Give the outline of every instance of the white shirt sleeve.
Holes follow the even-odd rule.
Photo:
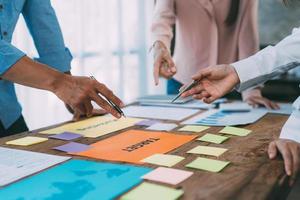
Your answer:
[[[294,29],[292,34],[274,46],[270,46],[260,51],[254,55],[246,59],[237,62],[232,64],[234,67],[238,75],[240,80],[240,84],[237,89],[241,91],[259,84],[263,83],[268,80],[300,65],[300,29]],[[295,110],[290,117],[283,127],[281,131],[280,138],[285,139],[289,139],[300,143],[300,110]]]
[[[234,67],[238,75],[240,80],[240,85],[237,87],[238,91],[242,91],[256,85],[261,84],[268,80],[281,74],[300,65],[300,28],[294,29],[292,34],[284,39],[275,46],[270,46],[260,51],[254,55],[250,57],[237,62],[232,64]]]

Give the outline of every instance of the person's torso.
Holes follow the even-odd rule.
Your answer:
[[[202,67],[218,64],[222,64],[235,62],[238,58],[238,40],[240,28],[240,19],[247,6],[247,0],[241,0],[238,17],[235,24],[229,27],[225,22],[229,12],[231,3],[231,0],[175,0],[176,24],[176,35],[174,59],[179,71],[174,77],[182,82],[186,82],[186,79],[191,77],[195,73]]]

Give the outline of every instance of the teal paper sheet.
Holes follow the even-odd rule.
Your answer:
[[[60,165],[52,168],[43,172],[10,185],[4,188],[0,189],[0,197],[9,200],[64,200],[69,199],[76,200],[113,199],[130,189],[142,181],[140,177],[151,171],[149,168],[126,165],[89,161],[79,160],[72,160]]]

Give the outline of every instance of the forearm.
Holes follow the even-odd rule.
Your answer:
[[[66,75],[49,67],[46,65],[36,62],[29,58],[25,56],[22,58],[7,70],[4,74],[0,76],[0,78],[23,85],[31,87],[50,91],[54,92],[55,88],[55,85],[63,79]]]

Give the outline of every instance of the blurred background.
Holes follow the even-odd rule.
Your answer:
[[[150,45],[149,27],[151,23],[154,1],[146,0],[130,0],[130,4],[127,0],[66,0],[62,1],[56,0],[52,0],[52,4],[55,9],[64,35],[66,46],[69,47],[73,54],[72,73],[75,75],[83,75],[88,76],[92,75],[109,87],[128,104],[136,98],[148,94],[165,93],[165,83],[156,88],[153,83],[151,62],[152,56],[148,52]],[[72,116],[68,112],[65,108],[63,103],[55,96],[48,92],[32,89],[17,85],[17,93],[20,101],[23,107],[23,113],[28,125],[31,130],[61,122],[70,120]],[[270,44],[275,44],[290,33],[294,27],[300,27],[300,3],[295,2],[292,6],[284,7],[281,0],[260,0],[259,14],[261,49]],[[296,70],[284,76],[268,82],[264,90],[265,95],[273,99],[284,101],[293,101],[299,93],[300,70]],[[32,57],[37,56],[32,40],[22,18],[18,22],[17,30],[14,35],[14,44]]]

